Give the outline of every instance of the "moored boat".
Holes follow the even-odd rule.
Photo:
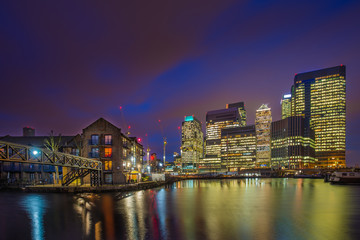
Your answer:
[[[330,177],[329,181],[334,184],[360,184],[360,172],[333,172]]]

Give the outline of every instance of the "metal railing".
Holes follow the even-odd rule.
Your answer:
[[[79,168],[83,168],[93,170],[97,170],[102,171],[102,165],[101,161],[73,155],[59,152],[53,152],[46,149],[12,143],[0,141],[0,161],[12,162],[25,163],[60,166],[64,167]]]

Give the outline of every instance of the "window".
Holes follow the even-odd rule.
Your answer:
[[[72,155],[79,156],[79,149],[75,148],[72,148],[71,153]]]
[[[104,157],[111,157],[112,155],[112,148],[105,148],[104,151],[105,149],[104,153]]]
[[[97,135],[91,135],[91,145],[98,145],[99,143],[99,136]]]
[[[104,170],[108,170],[106,171],[111,170],[112,170],[112,161],[104,161]]]
[[[106,145],[111,145],[112,143],[112,135],[106,135],[104,136],[105,144]]]
[[[91,157],[94,158],[98,158],[99,156],[99,148],[92,148],[91,151]]]

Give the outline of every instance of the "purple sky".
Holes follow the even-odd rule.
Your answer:
[[[150,148],[162,157],[162,136],[157,119],[162,119],[164,133],[168,140],[168,160],[174,151],[179,152],[180,134],[178,129],[185,115],[194,115],[204,123],[206,111],[224,108],[226,103],[245,101],[249,125],[254,122],[255,110],[263,103],[268,103],[273,113],[273,120],[280,120],[280,103],[281,95],[290,91],[295,73],[308,71],[345,64],[347,68],[347,161],[349,165],[360,164],[360,93],[360,43],[360,2],[343,0],[297,1],[233,1],[229,0],[183,1],[41,1],[9,1],[0,3],[0,76],[1,86],[0,135],[21,135],[23,125],[36,128],[37,135],[48,135],[50,130],[67,135],[80,133],[83,128],[101,116],[121,127],[126,127],[125,122],[131,125],[132,133],[143,138],[145,147],[148,143],[145,136],[147,132]],[[124,121],[118,107],[123,106]]]

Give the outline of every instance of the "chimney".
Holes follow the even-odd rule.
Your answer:
[[[24,127],[23,130],[23,136],[26,137],[31,137],[35,136],[35,129],[30,127]]]

